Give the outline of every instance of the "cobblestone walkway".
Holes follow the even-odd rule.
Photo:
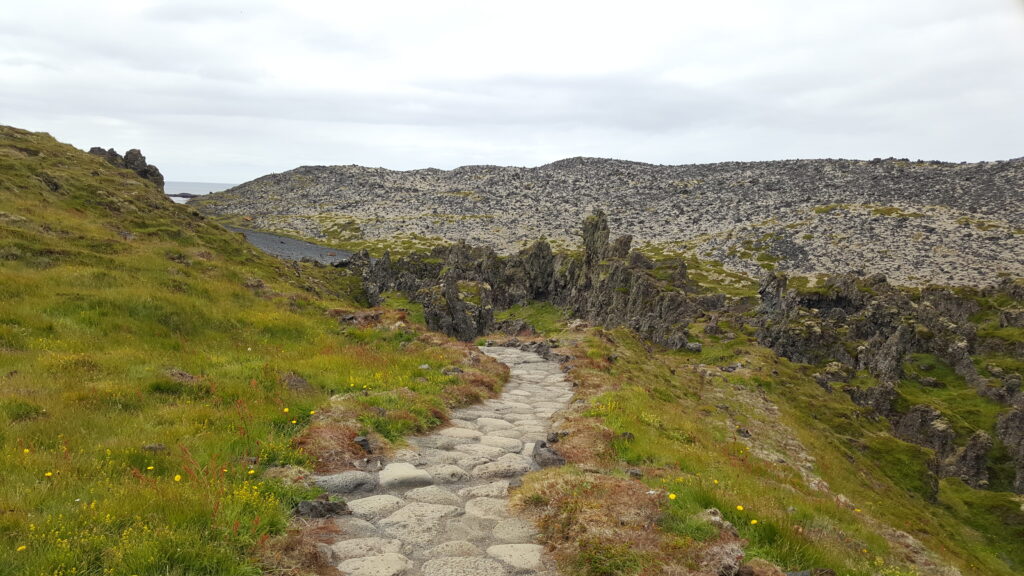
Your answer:
[[[507,506],[509,484],[536,467],[546,454],[537,444],[548,436],[551,416],[566,406],[573,393],[558,364],[532,353],[510,348],[485,347],[480,350],[511,367],[510,379],[499,398],[454,411],[451,426],[426,436],[410,438],[410,449],[400,450],[379,473],[355,471],[315,478],[329,492],[346,494],[352,514],[336,521],[348,538],[331,545],[339,569],[352,576],[501,576],[556,575],[539,544],[532,524],[510,516]]]

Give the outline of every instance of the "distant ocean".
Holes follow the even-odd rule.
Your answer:
[[[183,182],[167,181],[165,184],[165,193],[170,194],[186,193],[200,195],[221,191],[235,186],[235,184],[221,183],[195,182]],[[188,200],[184,198],[171,198],[175,203],[183,203]]]

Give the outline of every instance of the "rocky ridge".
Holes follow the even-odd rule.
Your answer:
[[[484,347],[481,351],[511,366],[510,379],[501,397],[452,412],[451,426],[426,436],[411,438],[409,448],[398,451],[387,465],[377,472],[355,470],[313,479],[328,492],[344,495],[352,515],[335,520],[343,536],[324,552],[341,571],[352,576],[490,576],[556,574],[541,545],[536,543],[537,532],[532,523],[514,516],[508,509],[508,491],[523,474],[540,467],[565,463],[547,444],[551,417],[567,405],[573,393],[558,364],[533,353],[512,348]]]
[[[137,174],[145,180],[155,183],[162,193],[164,189],[164,175],[160,173],[160,169],[146,161],[146,158],[138,148],[132,148],[122,156],[112,148],[105,150],[96,145],[89,149],[89,154],[103,158],[113,166],[120,168],[126,168]]]
[[[470,166],[449,170],[426,169],[401,172],[356,166],[308,166],[264,177],[191,202],[201,211],[218,216],[247,216],[255,228],[286,231],[315,239],[376,240],[418,236],[489,246],[506,255],[543,236],[556,247],[574,246],[579,241],[573,225],[594,209],[604,209],[614,227],[641,245],[651,243],[721,261],[730,269],[751,275],[770,267],[807,275],[858,270],[883,274],[899,285],[985,285],[995,283],[1001,274],[1024,276],[1024,160],[959,164],[897,160],[802,160],[667,166],[594,158],[573,158],[534,168]]]

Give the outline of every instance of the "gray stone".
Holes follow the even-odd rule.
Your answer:
[[[340,518],[334,519],[333,523],[341,532],[345,536],[352,538],[358,538],[378,535],[379,531],[377,527],[363,519],[351,516],[348,516]]]
[[[408,505],[380,521],[379,525],[387,534],[400,539],[408,544],[421,547],[433,541],[441,535],[440,530],[442,519],[457,514],[460,510],[454,506],[421,503],[417,502]]]
[[[469,475],[465,470],[455,465],[428,466],[428,470],[436,483],[441,484],[447,484],[460,482],[467,479]]]
[[[508,572],[499,562],[487,558],[465,557],[452,557],[450,558],[440,558],[429,560],[423,564],[421,571],[423,576],[504,576]]]
[[[459,491],[459,495],[466,498],[487,497],[497,498],[507,496],[508,492],[509,484],[508,480],[500,480],[491,483],[465,488]]]
[[[509,452],[517,452],[521,450],[523,446],[523,444],[520,440],[488,435],[479,439],[481,445],[496,447]]]
[[[464,540],[456,540],[443,543],[427,551],[424,555],[428,558],[453,557],[470,557],[483,556],[484,552],[475,545],[468,541]]]
[[[478,418],[476,422],[478,427],[484,430],[491,430],[508,429],[513,427],[513,425],[506,421],[501,419],[489,418]],[[528,407],[528,405],[513,402],[506,404],[511,404]]]
[[[508,517],[508,513],[507,500],[498,498],[481,497],[468,500],[465,505],[465,511],[466,515],[486,519],[500,520]]]
[[[479,431],[466,428],[453,427],[443,429],[438,432],[441,436],[445,436],[453,438],[466,439],[476,439],[484,435]]]
[[[388,553],[400,553],[402,550],[402,542],[395,539],[386,539],[378,537],[368,537],[340,541],[331,546],[334,555],[339,561],[344,560],[369,556],[376,556]]]
[[[542,557],[543,547],[535,544],[504,544],[491,546],[487,550],[488,555],[521,570],[537,570],[543,568]]]
[[[361,471],[347,471],[341,473],[323,476],[314,476],[312,480],[314,484],[322,488],[329,493],[346,494],[363,491],[372,491],[376,486],[376,482],[371,474]]]
[[[393,553],[388,553],[380,555],[350,559],[340,563],[337,568],[348,576],[400,576],[412,567],[412,563],[404,555]]]
[[[498,458],[509,451],[497,447],[480,444],[467,444],[465,445],[457,446],[455,450],[471,456],[478,456],[490,459]]]
[[[373,520],[386,516],[397,510],[406,504],[403,499],[389,495],[376,495],[368,497],[354,500],[348,502],[349,508],[356,517]]]
[[[410,463],[390,463],[379,474],[379,483],[383,489],[411,488],[428,485],[434,483],[430,474],[424,470],[418,469]]]
[[[460,498],[455,494],[443,488],[436,486],[426,486],[408,491],[404,495],[406,499],[418,502],[456,506],[459,506],[462,502]]]
[[[509,518],[498,522],[493,529],[492,533],[495,538],[502,541],[512,543],[531,543],[538,533],[537,529],[530,523],[520,519],[514,518]]]
[[[478,478],[484,479],[507,478],[524,474],[530,470],[531,466],[529,461],[522,457],[514,454],[506,454],[495,461],[487,464],[480,465],[473,469],[473,475]]]

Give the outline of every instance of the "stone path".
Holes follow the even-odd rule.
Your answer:
[[[352,514],[335,520],[345,537],[331,546],[333,559],[341,571],[353,576],[481,576],[556,575],[553,566],[545,557],[542,546],[536,544],[536,530],[531,523],[511,516],[507,508],[509,484],[554,455],[536,444],[548,435],[551,416],[566,406],[573,393],[558,364],[532,353],[510,348],[481,347],[482,351],[511,367],[510,379],[499,398],[454,411],[450,426],[429,435],[409,439],[410,449],[400,450],[379,473],[352,471],[314,479],[329,492],[345,494]]]

